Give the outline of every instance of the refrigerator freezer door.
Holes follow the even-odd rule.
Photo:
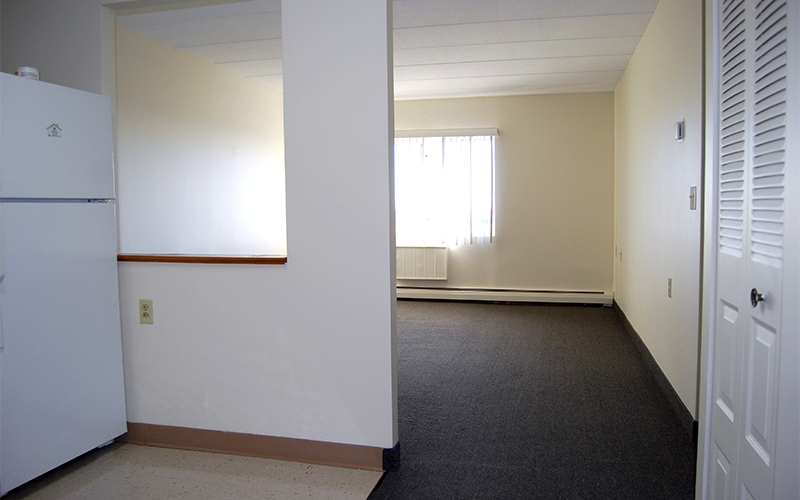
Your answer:
[[[0,439],[2,443],[0,477],[3,493],[126,432],[115,230],[115,205],[110,203],[2,203],[3,256],[7,275],[0,287],[5,345],[0,354]]]
[[[113,199],[114,192],[111,108],[109,97],[0,73],[0,117],[3,134],[0,138],[1,190],[0,197],[11,198]]]

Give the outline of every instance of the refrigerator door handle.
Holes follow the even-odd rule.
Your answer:
[[[5,277],[5,267],[4,269],[2,254],[3,256],[2,233],[2,219],[0,216],[0,282],[1,284]],[[0,341],[1,339],[3,337],[0,337]],[[0,327],[1,330],[1,324]],[[1,343],[0,346],[1,348]]]
[[[2,228],[1,217],[0,220],[0,286],[5,278],[5,270],[3,262],[3,257],[2,232]],[[0,294],[0,349],[4,348],[3,326],[2,315],[2,297]]]
[[[0,286],[5,278],[5,270],[3,261],[2,226],[2,217],[0,212]],[[0,295],[0,350],[4,347],[3,325],[2,316],[2,295]],[[3,490],[0,487],[0,494]]]

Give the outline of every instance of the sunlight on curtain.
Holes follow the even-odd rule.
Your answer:
[[[453,246],[461,244],[489,244],[494,236],[494,135],[478,136],[426,137],[395,138],[395,174],[396,234],[398,246]]]

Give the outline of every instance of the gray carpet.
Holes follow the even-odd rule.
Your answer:
[[[695,447],[612,309],[602,307],[486,304],[398,301],[398,365],[400,469],[386,474],[369,499],[456,499],[477,498],[528,499],[694,499]]]

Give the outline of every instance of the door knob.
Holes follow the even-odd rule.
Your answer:
[[[751,291],[750,296],[750,300],[751,304],[754,308],[757,307],[758,303],[763,301],[765,300],[763,294],[759,293],[755,287]]]

